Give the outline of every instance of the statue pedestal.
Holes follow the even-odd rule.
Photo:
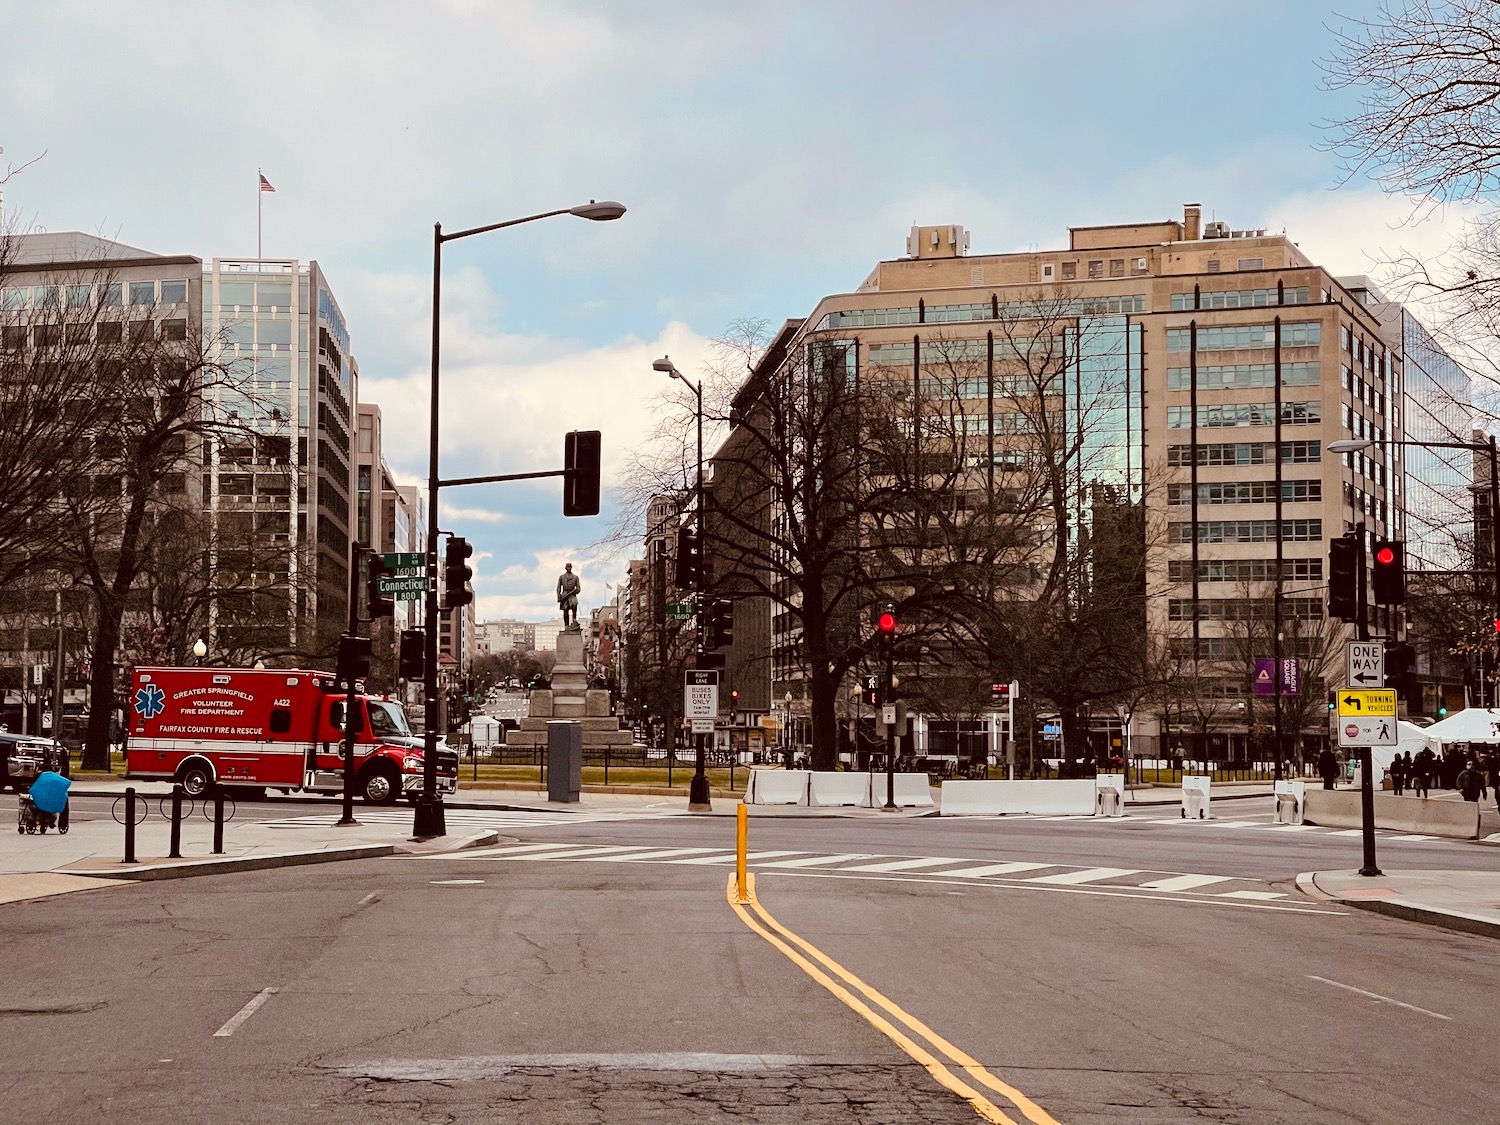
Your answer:
[[[609,714],[609,691],[588,688],[588,674],[583,660],[584,640],[582,632],[565,631],[558,635],[556,646],[557,660],[551,676],[551,688],[530,692],[529,718],[520,720],[520,729],[509,733],[506,744],[512,747],[545,748],[547,744],[547,721],[555,719],[579,720],[582,724],[585,755],[633,746],[631,731],[620,729],[619,720]]]

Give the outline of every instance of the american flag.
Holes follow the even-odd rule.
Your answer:
[[[263,174],[259,174],[259,190],[262,192],[275,192],[276,190]]]

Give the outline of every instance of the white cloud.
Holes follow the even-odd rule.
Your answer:
[[[499,523],[503,522],[508,518],[505,513],[481,508],[469,508],[454,506],[442,502],[440,506],[440,520],[447,522],[454,522],[458,521],[469,522]]]

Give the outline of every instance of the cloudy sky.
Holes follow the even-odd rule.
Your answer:
[[[1322,92],[1318,62],[1349,15],[1372,14],[1374,4],[1268,0],[1254,3],[825,0],[745,3],[476,0],[135,0],[131,3],[0,0],[6,63],[0,69],[0,168],[46,154],[5,187],[6,213],[38,228],[95,232],[159,252],[241,257],[255,252],[258,168],[278,189],[264,197],[265,254],[318,260],[333,282],[362,372],[361,399],[382,405],[387,459],[399,480],[419,483],[426,475],[432,223],[456,230],[602,198],[627,204],[625,219],[601,225],[563,217],[447,245],[444,261],[442,469],[444,477],[559,469],[565,430],[603,430],[606,474],[640,438],[661,395],[683,390],[649,368],[663,352],[690,373],[731,320],[805,315],[822,295],[854,289],[877,260],[899,256],[912,222],[967,224],[976,254],[1065,245],[1067,226],[1176,217],[1187,199],[1234,226],[1282,229],[1335,272],[1366,272],[1386,251],[1442,245],[1451,215],[1406,224],[1411,208],[1361,181],[1340,187],[1338,162],[1320,147],[1327,120],[1348,111],[1351,95]],[[453,490],[442,501],[442,523],[475,541],[481,618],[553,616],[552,582],[566,559],[582,572],[585,605],[605,601],[625,562],[590,548],[609,520],[563,520],[558,481]]]

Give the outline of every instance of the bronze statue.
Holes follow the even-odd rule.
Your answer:
[[[565,629],[576,631],[580,629],[577,619],[578,605],[578,597],[581,587],[580,579],[572,573],[572,563],[567,563],[563,574],[559,576],[556,589],[557,600],[563,616]]]

